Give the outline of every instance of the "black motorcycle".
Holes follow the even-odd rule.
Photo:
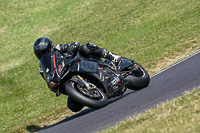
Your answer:
[[[79,104],[93,108],[100,108],[105,106],[108,104],[108,100],[121,95],[128,89],[139,90],[144,88],[148,86],[150,79],[148,72],[140,65],[133,60],[127,59],[129,58],[122,57],[118,65],[113,65],[111,61],[107,59],[103,60],[99,58],[87,58],[80,54],[79,51],[76,51],[72,54],[67,54],[61,55],[57,50],[53,53],[47,54],[41,57],[40,62],[40,66],[44,72],[44,76],[49,83],[53,84],[52,90],[58,95],[63,94],[67,95]]]

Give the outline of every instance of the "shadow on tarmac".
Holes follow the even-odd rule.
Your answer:
[[[52,125],[46,127],[46,126],[41,127],[36,125],[30,125],[26,127],[26,130],[30,132],[36,132],[50,128],[65,122],[67,122],[71,120],[76,119],[76,118],[87,114],[91,112],[93,112],[98,109],[89,108],[87,108],[83,110],[82,111],[75,114],[59,122]],[[137,92],[132,90],[131,91],[127,91],[124,95],[116,97],[116,98],[109,100],[108,105],[113,103],[114,102],[115,102],[129,95],[130,94],[135,93],[133,92]]]

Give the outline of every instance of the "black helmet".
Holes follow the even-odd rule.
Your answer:
[[[33,46],[34,52],[37,58],[39,59],[44,55],[51,52],[52,48],[53,48],[53,44],[51,40],[49,38],[45,37],[40,37],[42,38],[37,39]]]

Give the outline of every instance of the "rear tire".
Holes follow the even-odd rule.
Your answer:
[[[148,73],[140,64],[136,63],[134,64],[136,65],[131,67],[135,67],[137,70],[132,73],[134,74],[127,76],[129,77],[124,78],[126,79],[124,80],[128,82],[128,88],[134,90],[139,90],[144,88],[148,86],[150,82],[150,78]]]
[[[87,106],[93,108],[97,108],[95,109],[101,108],[107,105],[108,103],[108,99],[104,92],[97,88],[96,87],[96,91],[99,95],[97,96],[100,96],[95,99],[96,98],[89,97],[82,92],[78,88],[78,83],[77,83],[73,81],[69,81],[65,86],[65,90],[69,97],[75,101],[76,102],[84,106]]]

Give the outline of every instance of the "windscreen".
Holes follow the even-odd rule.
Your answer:
[[[47,54],[43,55],[40,59],[40,65],[44,72],[47,74],[51,71],[51,54]]]

